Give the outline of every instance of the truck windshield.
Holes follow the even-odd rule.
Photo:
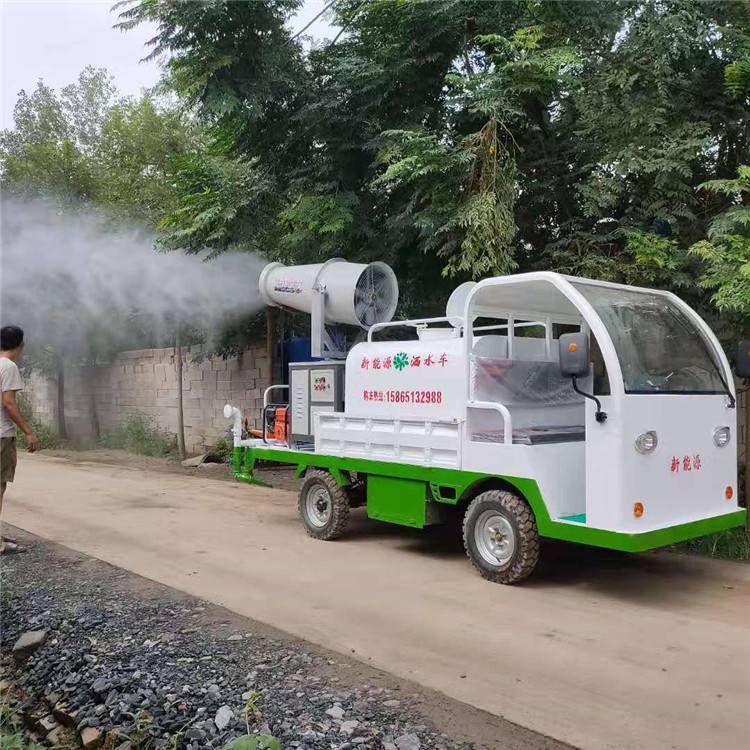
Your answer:
[[[620,362],[626,393],[636,394],[669,393],[713,394],[726,393],[720,363],[710,343],[685,313],[665,295],[575,282],[574,286],[582,293],[593,307],[609,332]]]

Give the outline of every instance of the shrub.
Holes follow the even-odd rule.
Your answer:
[[[39,420],[36,415],[30,400],[23,392],[17,392],[17,400],[19,407],[34,431],[40,441],[40,447],[43,449],[50,449],[60,447],[61,442],[56,432],[51,428]],[[26,436],[18,430],[18,444],[21,448],[26,446]]]
[[[233,448],[233,442],[226,437],[222,437],[214,445],[209,448],[208,453],[209,455],[215,457],[218,461],[226,462],[232,454]]]
[[[134,453],[148,456],[161,457],[172,455],[176,452],[176,436],[158,427],[150,417],[138,414],[131,414],[113,432],[103,435],[100,442],[103,447],[121,449]]]

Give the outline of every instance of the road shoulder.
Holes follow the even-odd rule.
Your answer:
[[[214,746],[243,731],[241,695],[257,690],[261,716],[255,724],[281,737],[284,748],[368,748],[395,747],[506,750],[560,750],[570,747],[406,680],[399,679],[359,661],[308,643],[261,623],[15,528],[7,532],[28,548],[28,552],[3,560],[3,661],[27,694],[40,702],[51,693],[75,715],[77,731],[89,726],[105,733],[117,727],[121,734],[131,732],[139,710],[148,712],[156,731],[182,735],[181,748]],[[19,667],[8,654],[18,636],[31,629],[48,631],[44,646]],[[217,711],[226,704],[232,714],[227,727],[220,731],[216,724]]]

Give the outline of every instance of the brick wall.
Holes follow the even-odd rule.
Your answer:
[[[67,371],[65,377],[65,400],[66,422],[70,438],[81,443],[91,443],[95,436],[94,422],[98,419],[100,434],[107,434],[132,415],[146,415],[157,426],[173,434],[177,432],[177,413],[178,391],[174,350],[169,348],[132,351],[119,353],[110,364]],[[252,423],[258,423],[263,393],[270,380],[265,345],[244,352],[238,358],[202,358],[201,346],[183,350],[183,402],[186,449],[192,453],[200,452],[224,435],[229,423],[223,417],[223,407],[227,402],[239,407]],[[34,373],[29,381],[27,388],[36,416],[52,427],[57,426],[56,389],[55,382]]]
[[[32,372],[30,376],[26,375],[24,392],[26,397],[30,400],[33,406],[36,418],[40,419],[45,424],[56,429],[57,423],[57,405],[56,401],[57,395],[56,385],[54,381],[43,376],[36,372]]]

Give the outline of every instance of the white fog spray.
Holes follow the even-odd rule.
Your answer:
[[[227,322],[255,312],[262,306],[258,293],[258,277],[265,262],[255,254],[229,251],[216,257],[156,252],[153,233],[136,228],[115,228],[105,218],[90,211],[62,213],[44,202],[3,198],[0,219],[0,319],[3,325],[13,323],[23,326],[29,341],[71,352],[91,353],[93,337],[112,349],[139,341],[149,345],[168,344],[176,322],[200,328],[210,337]]]

